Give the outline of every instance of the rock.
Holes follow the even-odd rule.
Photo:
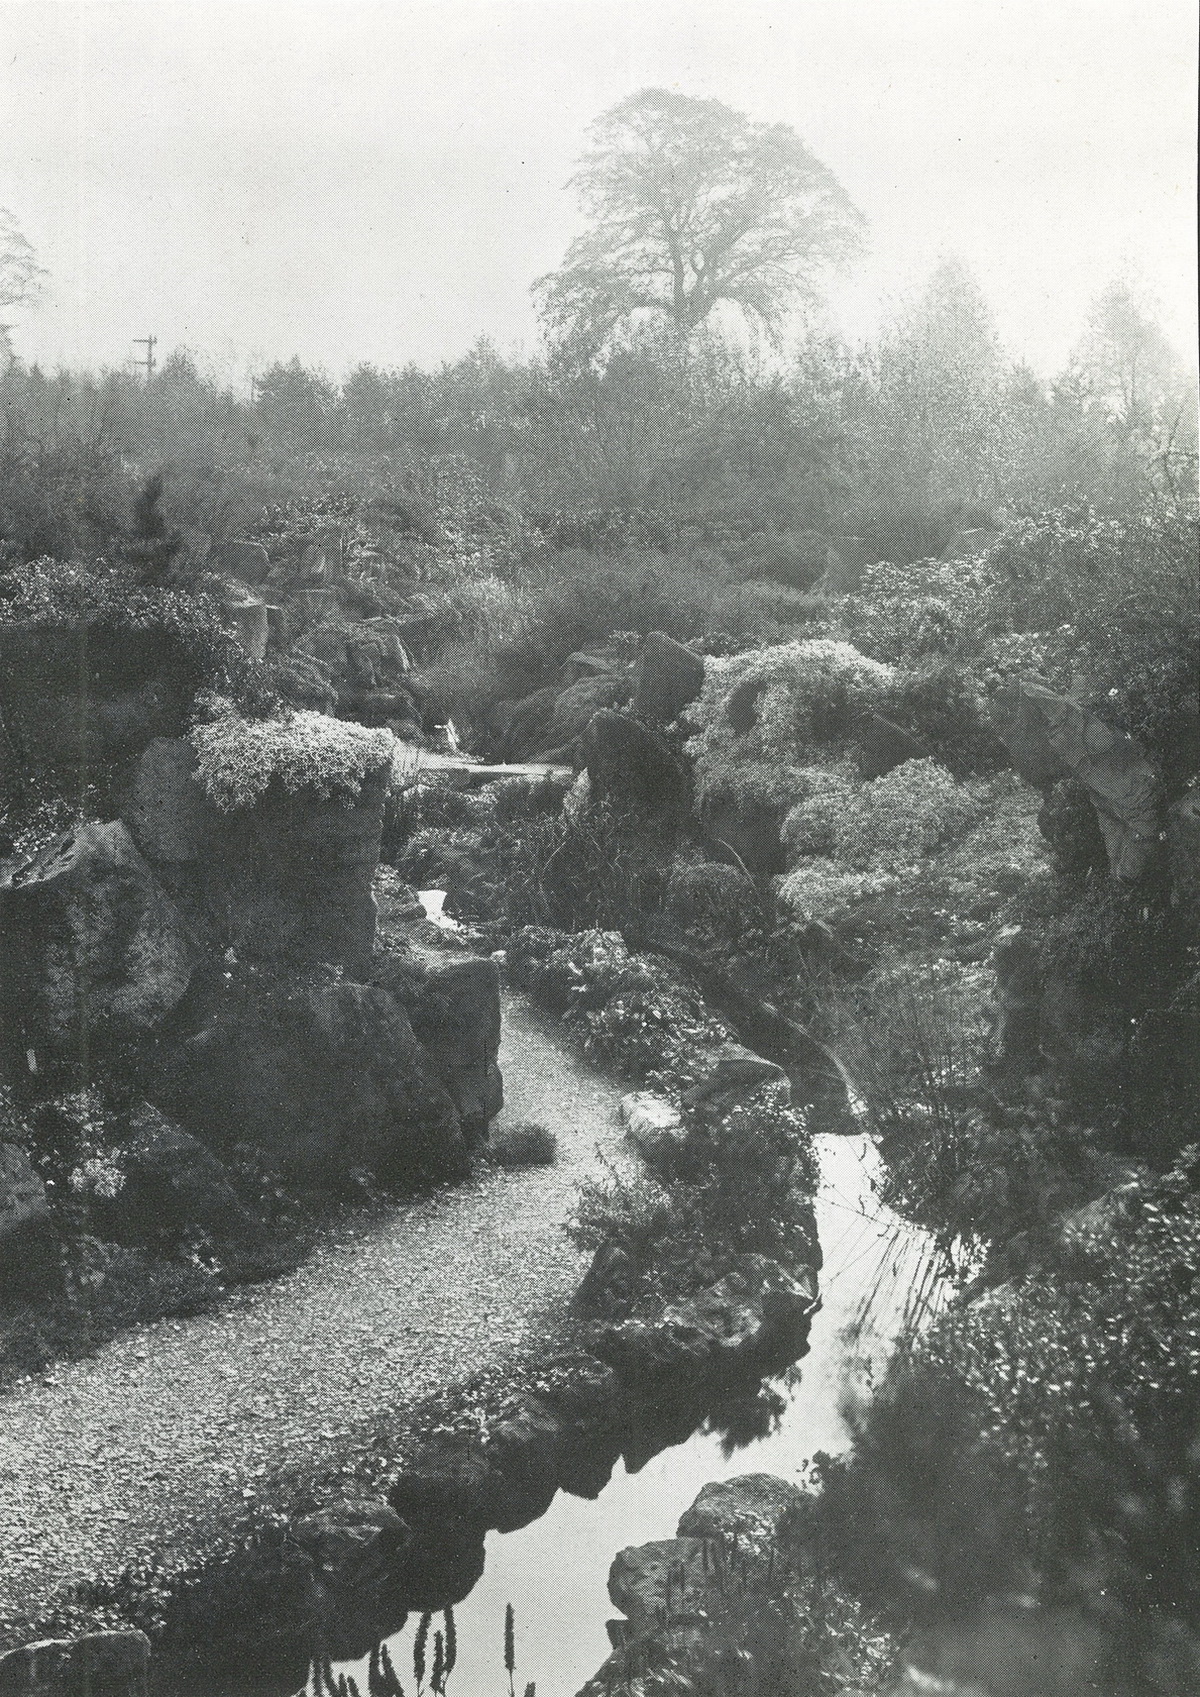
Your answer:
[[[441,1435],[426,1442],[393,1482],[388,1493],[389,1504],[421,1535],[440,1531],[445,1534],[467,1531],[481,1536],[491,1523],[493,1503],[493,1471],[481,1441],[467,1433]]]
[[[624,1312],[631,1306],[636,1294],[638,1279],[637,1270],[630,1256],[615,1243],[602,1243],[596,1250],[588,1270],[574,1294],[572,1305],[580,1315],[604,1317]]]
[[[705,1485],[692,1505],[680,1518],[678,1536],[762,1545],[775,1541],[784,1515],[797,1509],[808,1500],[804,1492],[794,1484],[770,1474],[756,1473],[725,1481],[716,1481]]]
[[[15,1295],[25,1297],[46,1293],[57,1286],[59,1271],[56,1236],[53,1229],[45,1185],[35,1171],[26,1153],[14,1144],[0,1143],[0,1297]]]
[[[619,1117],[626,1128],[626,1134],[646,1159],[653,1162],[667,1150],[675,1149],[686,1139],[686,1133],[681,1114],[670,1102],[650,1092],[639,1092],[623,1096],[618,1109]]]
[[[116,1162],[125,1181],[119,1193],[103,1209],[102,1218],[117,1241],[132,1244],[177,1243],[195,1227],[220,1240],[241,1236],[251,1228],[251,1218],[235,1190],[226,1168],[208,1148],[146,1104],[133,1115],[133,1137],[121,1146]]]
[[[568,656],[559,669],[558,677],[560,689],[575,683],[582,678],[611,673],[614,669],[615,656],[610,650],[600,653],[577,651]]]
[[[281,605],[268,602],[266,608],[268,627],[268,647],[272,650],[277,650],[286,646],[289,634],[289,623],[286,609]]]
[[[414,1541],[411,1529],[385,1501],[366,1497],[332,1503],[292,1524],[288,1535],[311,1563],[312,1606],[320,1622],[322,1642],[327,1653],[337,1659],[357,1659],[402,1628],[407,1617],[406,1560]]]
[[[108,767],[133,759],[155,736],[178,737],[187,726],[196,680],[194,665],[179,639],[167,631],[90,628],[44,630],[0,625],[0,712],[8,754],[18,775],[37,776],[39,784],[69,796],[77,791],[82,771],[95,781],[104,777]]]
[[[1075,778],[1088,789],[1104,836],[1111,874],[1124,879],[1136,879],[1144,871],[1161,830],[1161,802],[1159,778],[1135,739],[1112,729],[1082,707],[1036,683],[1023,680],[1002,689],[992,701],[991,720],[1024,779],[1044,791],[1063,778]]]
[[[276,779],[252,805],[227,814],[214,812],[198,883],[210,913],[220,925],[223,940],[242,959],[271,962],[335,964],[351,972],[365,972],[374,944],[376,911],[371,885],[379,858],[388,767],[367,774],[357,799],[349,806],[336,799],[322,800],[311,790],[289,791]]]
[[[270,568],[270,559],[266,548],[262,544],[245,540],[230,540],[222,543],[216,550],[212,560],[217,571],[237,578],[250,585],[258,585],[266,581]]]
[[[0,1655],[0,1693],[5,1697],[147,1697],[151,1643],[145,1634],[133,1629],[89,1634],[72,1640],[43,1640]]]
[[[120,814],[141,853],[156,867],[181,867],[201,859],[208,851],[216,817],[195,778],[197,758],[189,743],[181,739],[157,738],[144,751],[135,768]]]
[[[859,775],[867,781],[880,777],[910,760],[928,758],[932,752],[924,742],[892,721],[880,715],[872,715],[862,739],[858,762]]]
[[[17,1081],[58,1066],[86,1070],[98,1049],[117,1050],[157,1029],[183,999],[199,957],[179,913],[121,822],[89,823],[10,872],[0,891],[0,1039],[10,1077]]]
[[[558,1414],[537,1396],[526,1393],[488,1433],[484,1452],[495,1480],[491,1488],[494,1501],[488,1523],[502,1533],[516,1530],[544,1514],[558,1487],[558,1472],[563,1446],[563,1424]]]
[[[688,1301],[667,1308],[657,1321],[629,1320],[606,1328],[595,1341],[595,1353],[614,1367],[621,1378],[642,1395],[664,1386],[699,1385],[760,1363],[785,1350],[793,1360],[804,1342],[812,1315],[819,1306],[815,1273],[807,1267],[794,1276],[767,1257],[743,1254],[726,1277]]]
[[[1200,911],[1200,790],[1193,789],[1173,805],[1168,812],[1167,827],[1173,898],[1177,904],[1182,904],[1195,911]]]
[[[261,661],[266,655],[269,627],[265,602],[246,591],[234,588],[223,597],[222,606],[225,619],[237,643],[252,660]]]
[[[591,717],[582,736],[580,748],[589,778],[591,797],[623,811],[633,811],[667,825],[676,825],[691,816],[690,779],[684,763],[660,734],[624,713],[602,708]]]
[[[671,724],[691,702],[697,699],[703,688],[705,670],[703,657],[659,631],[647,635],[635,672],[633,703],[635,712],[662,725]]]
[[[730,1042],[723,1045],[713,1053],[708,1069],[686,1096],[685,1100],[698,1103],[720,1098],[734,1100],[750,1095],[767,1083],[780,1087],[790,1101],[790,1085],[787,1074],[781,1066],[755,1053],[741,1044]]]
[[[580,679],[557,695],[544,736],[544,748],[557,750],[581,736],[594,714],[603,709],[621,705],[629,699],[631,688],[628,676],[614,673],[602,673]]]
[[[502,758],[508,760],[521,760],[532,754],[545,743],[547,731],[558,692],[554,688],[545,687],[514,703],[501,703],[494,715],[496,727],[500,734],[499,752]]]
[[[384,989],[342,981],[271,985],[256,975],[230,985],[195,1035],[163,1047],[155,1077],[154,1099],[187,1129],[219,1150],[241,1140],[252,1142],[287,1171],[314,1182],[361,1166],[389,1178],[432,1179],[460,1176],[468,1169],[466,1151],[456,1112],[413,1034],[404,1008]]]
[[[709,1586],[708,1557],[703,1537],[675,1537],[621,1550],[612,1562],[608,1580],[609,1599],[627,1618],[629,1635],[636,1637],[653,1631],[669,1617],[697,1611]]]
[[[722,798],[705,802],[702,812],[702,822],[709,837],[717,845],[734,853],[741,864],[754,876],[766,876],[785,871],[786,858],[781,836],[784,809],[756,800]]]
[[[486,1136],[488,1123],[503,1107],[503,1079],[497,1062],[501,1033],[500,980],[498,963],[491,959],[469,957],[445,959],[431,964],[416,996],[406,1002],[412,1028],[459,1113],[465,1135],[477,1141]]]
[[[340,599],[336,589],[329,588],[313,589],[299,590],[292,599],[292,604],[303,624],[310,626],[319,626],[337,618],[340,612]],[[333,652],[344,653],[344,645],[339,649],[335,648]]]

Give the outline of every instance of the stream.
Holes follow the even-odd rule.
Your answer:
[[[808,1354],[782,1377],[631,1472],[621,1460],[596,1500],[585,1500],[559,1492],[543,1517],[515,1533],[488,1533],[484,1573],[467,1598],[454,1608],[458,1655],[451,1682],[454,1697],[497,1697],[510,1685],[504,1666],[505,1607],[511,1603],[515,1616],[516,1690],[535,1682],[538,1697],[571,1697],[599,1667],[611,1649],[605,1623],[614,1613],[605,1588],[612,1558],[623,1547],[673,1536],[680,1516],[707,1482],[766,1471],[801,1484],[813,1455],[846,1451],[852,1438],[844,1411],[855,1397],[867,1397],[907,1324],[936,1306],[942,1294],[928,1238],[878,1205],[871,1182],[877,1155],[863,1135],[817,1137],[823,1179],[815,1210],[825,1263],[821,1274],[822,1307],[813,1320]],[[411,1690],[414,1634],[420,1618],[415,1613],[387,1645],[398,1676]],[[335,1671],[351,1674],[366,1697],[367,1664],[341,1663]]]

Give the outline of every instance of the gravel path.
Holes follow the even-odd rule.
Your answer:
[[[199,1550],[258,1496],[272,1500],[272,1478],[302,1463],[314,1471],[335,1467],[376,1422],[551,1332],[583,1268],[562,1230],[580,1178],[595,1165],[598,1147],[613,1155],[622,1146],[615,1111],[622,1087],[591,1070],[555,1025],[520,998],[505,997],[502,1060],[506,1083],[505,1119],[540,1119],[559,1134],[559,1159],[549,1168],[497,1172],[404,1206],[353,1239],[320,1247],[300,1270],[277,1283],[239,1292],[214,1313],[137,1329],[86,1360],[61,1367],[0,1399],[0,1624],[40,1613],[59,1589],[88,1576],[107,1575],[149,1553],[175,1561]]]

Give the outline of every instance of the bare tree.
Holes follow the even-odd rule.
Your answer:
[[[37,299],[43,289],[47,274],[37,260],[34,250],[22,231],[14,215],[0,206],[0,312],[6,315],[12,308],[30,305]],[[11,339],[12,323],[0,321],[0,356],[11,358]]]
[[[776,334],[786,309],[813,294],[821,271],[848,258],[860,244],[864,220],[836,179],[787,125],[756,122],[716,101],[695,99],[666,90],[646,89],[629,97],[600,117],[591,128],[591,144],[571,182],[593,227],[572,243],[561,267],[534,284],[545,320],[554,333],[576,332],[598,343],[619,325],[641,314],[663,319],[687,335],[722,302],[736,308],[753,327]]]

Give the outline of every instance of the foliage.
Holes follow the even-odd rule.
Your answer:
[[[687,1112],[685,1137],[652,1160],[650,1169],[627,1176],[611,1168],[601,1178],[583,1183],[569,1233],[579,1246],[592,1252],[604,1244],[626,1255],[642,1293],[657,1300],[674,1299],[721,1279],[738,1254],[762,1254],[791,1267],[811,1263],[817,1247],[811,1201],[817,1180],[817,1167],[803,1114],[791,1108],[779,1086],[766,1085],[745,1101],[697,1106]]]
[[[594,227],[573,242],[560,270],[539,282],[543,311],[553,329],[577,329],[597,339],[639,311],[665,316],[680,334],[696,328],[720,302],[737,307],[751,323],[774,330],[787,303],[811,293],[815,272],[848,256],[858,244],[863,220],[831,173],[813,156],[788,126],[755,122],[714,100],[699,100],[663,89],[646,89],[625,98],[592,124],[592,144],[572,182]]]
[[[539,1122],[523,1121],[493,1129],[489,1135],[487,1150],[490,1157],[504,1167],[516,1168],[552,1164],[557,1156],[557,1137],[553,1131]]]
[[[1197,1372],[1200,1362],[1200,1210],[1195,1183],[1195,1151],[1189,1151],[1171,1173],[1128,1186],[1073,1221],[1022,1282],[950,1311],[894,1368],[870,1409],[860,1417],[850,1482],[867,1498],[873,1537],[861,1553],[884,1584],[903,1565],[952,1613],[990,1592],[1038,1588],[1044,1600],[1071,1599],[1108,1624],[1118,1651],[1131,1658],[1121,1689],[1162,1690],[1138,1656],[1169,1640],[1168,1620],[1197,1629],[1195,1592]]]
[[[637,1079],[663,1077],[673,1090],[694,1081],[707,1051],[725,1039],[726,1031],[707,1014],[701,994],[657,957],[632,955],[618,933],[587,929],[570,936],[537,927],[527,927],[509,938],[506,969],[512,981],[526,989],[582,1037],[586,1053],[614,1063],[626,1074]]]
[[[391,732],[340,722],[312,711],[296,711],[281,719],[247,720],[228,703],[219,703],[213,720],[194,726],[189,738],[197,755],[197,778],[211,801],[226,813],[253,805],[275,778],[290,792],[310,791],[322,800],[336,799],[350,805],[358,797],[367,776],[391,763],[395,745]]]
[[[692,931],[726,949],[741,950],[762,939],[764,920],[762,898],[756,886],[741,869],[708,861],[677,861],[671,872],[665,896],[665,909],[671,917]]]
[[[875,704],[892,675],[891,668],[864,655],[847,643],[823,637],[769,646],[708,664],[702,694],[685,715],[698,728],[686,747],[695,761],[698,786],[703,800],[741,795],[749,784],[769,788],[775,802],[784,806],[802,787],[799,771],[810,764],[814,754],[844,748]]]

